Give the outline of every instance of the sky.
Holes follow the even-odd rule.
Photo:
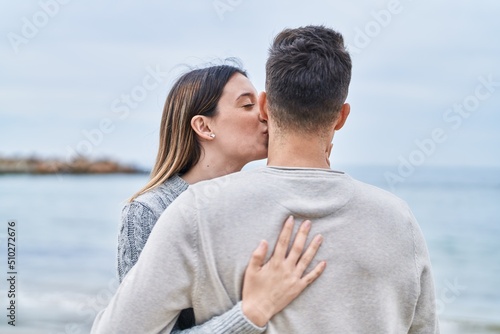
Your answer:
[[[264,69],[268,48],[274,36],[283,29],[321,23],[342,33],[353,59],[353,74],[347,102],[351,104],[351,113],[345,127],[335,135],[332,164],[348,164],[406,166],[500,166],[500,43],[498,38],[500,5],[499,1],[432,1],[428,0],[348,1],[245,0],[137,1],[104,2],[100,1],[40,0],[42,1],[1,2],[0,10],[0,156],[23,156],[56,157],[68,160],[80,154],[93,158],[109,158],[146,167],[152,166],[157,152],[159,124],[164,101],[170,87],[177,77],[191,66],[202,66],[229,57],[239,57],[258,91],[264,90]]]

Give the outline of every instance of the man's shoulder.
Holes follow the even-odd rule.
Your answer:
[[[396,195],[386,190],[376,186],[359,180],[351,177],[352,183],[357,189],[357,196],[364,199],[373,201],[386,203],[390,204],[407,205],[405,201]]]
[[[413,225],[417,224],[410,207],[405,200],[388,191],[373,185],[355,179],[351,179],[355,189],[351,202],[351,208],[356,208],[359,214],[366,217],[372,221],[377,221],[380,226],[392,227],[399,226],[402,228],[410,225],[401,225],[402,221]]]

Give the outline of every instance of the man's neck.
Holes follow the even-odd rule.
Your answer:
[[[295,136],[278,136],[275,138],[270,138],[268,154],[268,166],[285,167],[319,168],[326,169],[330,169],[327,152],[329,143],[324,139],[315,136],[303,137],[297,135]]]

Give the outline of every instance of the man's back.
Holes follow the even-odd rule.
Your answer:
[[[184,247],[183,256],[190,259],[184,268],[177,269],[195,273],[192,285],[189,289],[190,300],[198,322],[203,322],[230,308],[241,299],[242,279],[251,251],[263,237],[273,243],[286,217],[292,215],[298,219],[312,219],[312,234],[322,233],[324,240],[316,259],[327,261],[328,267],[320,278],[292,303],[270,321],[267,333],[434,333],[437,320],[434,313],[434,290],[426,246],[417,223],[405,203],[391,194],[353,179],[345,174],[323,169],[300,169],[267,167],[255,171],[239,173],[195,185],[189,189],[162,216],[156,225],[165,227],[165,241],[154,244],[163,244],[161,252],[168,254],[179,247]],[[175,240],[192,240],[191,249],[175,244]],[[165,267],[160,271],[176,269]]]
[[[408,207],[400,200],[386,192],[354,180],[344,174],[331,171],[329,158],[335,133],[343,127],[351,110],[347,102],[352,64],[341,34],[325,26],[306,26],[294,29],[285,29],[274,38],[266,64],[266,91],[259,95],[260,118],[268,127],[268,165],[281,167],[269,167],[196,184],[183,193],[162,215],[154,228],[137,264],[129,273],[105,312],[96,317],[96,332],[122,331],[144,333],[169,333],[182,309],[193,307],[198,324],[229,309],[241,299],[242,279],[252,249],[262,239],[275,240],[283,221],[290,215],[312,220],[312,233],[324,235],[324,241],[316,259],[327,261],[328,267],[315,282],[269,322],[267,333],[438,333],[432,277],[427,249],[421,233]],[[214,133],[226,126],[215,118],[196,131],[196,137],[202,148],[225,156],[224,145],[232,140]],[[206,164],[205,177],[215,172],[214,165]]]
[[[438,333],[433,286],[427,249],[419,228],[406,204],[389,193],[352,179],[348,175],[325,169],[280,168],[268,167],[249,172],[238,173],[191,186],[170,205],[157,222],[136,265],[131,269],[106,310],[97,316],[93,330],[97,332],[170,333],[181,310],[193,307],[197,323],[202,323],[232,308],[241,298],[242,280],[249,256],[255,245],[264,238],[273,242],[288,215],[312,220],[312,234],[322,233],[324,240],[316,259],[327,261],[328,265],[320,278],[270,321],[266,333]]]

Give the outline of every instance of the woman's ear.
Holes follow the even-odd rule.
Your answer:
[[[191,124],[190,122],[191,127],[198,136],[202,139],[209,141],[214,139],[214,134],[212,131],[209,120],[210,120],[208,117],[200,115],[195,115],[191,120]]]

